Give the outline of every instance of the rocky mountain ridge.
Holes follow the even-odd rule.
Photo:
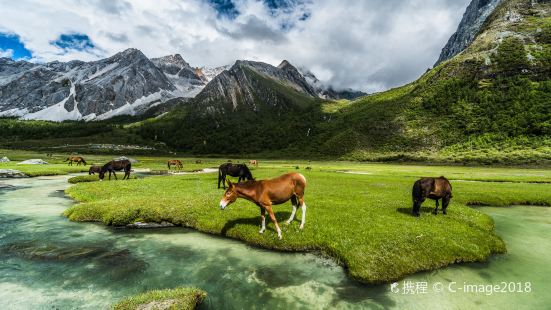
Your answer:
[[[470,45],[474,40],[481,29],[485,21],[501,2],[503,0],[472,0],[465,12],[456,32],[452,35],[442,50],[436,65],[457,55]]]
[[[313,84],[318,79],[310,73],[313,78],[305,78],[302,72],[293,66],[288,61],[284,61],[277,67],[259,62],[239,60],[233,65],[213,68],[205,67],[193,67],[178,54],[149,59],[139,50],[131,48],[105,59],[89,62],[78,61],[62,62],[55,61],[43,64],[32,63],[24,60],[15,61],[8,58],[0,58],[0,117],[15,117],[56,121],[71,120],[101,120],[120,115],[133,115],[144,114],[147,110],[170,101],[169,107],[174,107],[175,102],[187,103],[189,98],[201,97],[196,102],[204,100],[207,106],[210,101],[228,97],[234,106],[238,103],[238,95],[250,104],[253,100],[250,94],[255,91],[251,85],[246,86],[238,72],[242,66],[308,96],[329,99],[354,98],[365,93],[357,92],[349,92],[345,95],[324,86]],[[270,101],[274,99],[265,97],[264,100]],[[205,89],[210,82],[214,83]]]

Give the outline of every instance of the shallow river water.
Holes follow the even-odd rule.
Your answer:
[[[184,286],[198,286],[210,294],[203,307],[215,309],[336,308],[438,308],[443,309],[485,307],[543,309],[551,303],[549,274],[551,258],[551,244],[548,237],[551,226],[551,208],[514,207],[480,209],[495,218],[497,231],[506,241],[510,253],[493,257],[488,263],[463,265],[415,275],[396,283],[392,290],[390,284],[377,286],[363,285],[347,278],[344,270],[330,260],[310,254],[292,254],[272,252],[250,247],[239,242],[203,234],[188,229],[176,228],[157,230],[114,229],[97,224],[72,223],[60,214],[74,202],[64,196],[63,191],[67,186],[67,176],[6,180],[1,182],[15,187],[10,189],[0,188],[0,309],[91,309],[106,308],[121,298],[148,290]],[[521,290],[531,292],[475,293],[460,291],[466,285],[492,284],[503,286],[502,282],[521,282]]]

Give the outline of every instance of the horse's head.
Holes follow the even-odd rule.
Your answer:
[[[99,177],[100,181],[103,181],[105,175],[106,169],[102,169],[104,168],[100,169],[99,173]]]
[[[243,176],[245,179],[246,180],[255,180],[249,168],[245,165],[243,165]]]
[[[236,201],[237,197],[237,192],[235,184],[233,184],[230,180],[226,180],[228,184],[228,187],[223,196],[220,202],[220,206],[221,210],[223,210],[230,204]]]

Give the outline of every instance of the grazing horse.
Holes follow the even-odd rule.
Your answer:
[[[239,164],[225,163],[219,166],[218,185],[219,189],[221,181],[225,190],[225,184],[227,174],[234,177],[239,177],[238,182],[241,182],[241,180],[254,180],[252,174],[248,168],[245,164]]]
[[[72,165],[74,161],[75,162],[76,162],[78,167],[82,162],[86,167],[86,162],[83,157],[79,156],[70,156],[64,161],[69,161],[68,165]]]
[[[181,170],[183,167],[183,165],[181,161],[176,159],[172,159],[174,160],[168,160],[168,161],[167,165],[169,170],[171,169],[171,166],[175,166],[177,170]]]
[[[281,230],[278,224],[271,205],[281,204],[289,200],[292,202],[293,210],[290,217],[285,223],[290,224],[295,216],[297,208],[300,205],[302,209],[302,215],[300,229],[303,229],[305,223],[306,205],[304,201],[304,195],[306,184],[306,179],[302,174],[298,173],[285,174],[273,179],[256,181],[254,180],[235,184],[228,180],[228,188],[225,193],[220,202],[220,208],[223,210],[230,204],[236,201],[237,198],[244,198],[254,203],[260,207],[261,215],[261,228],[259,233],[263,234],[266,228],[265,219],[265,214],[267,210],[270,217],[276,228],[279,240],[282,238]]]
[[[101,170],[101,167],[93,165],[89,168],[89,175],[95,175],[93,174],[97,173],[99,174]]]
[[[438,199],[442,199],[442,208],[443,214],[447,214],[446,210],[452,197],[452,187],[449,181],[444,177],[442,176],[438,178],[429,177],[420,179],[415,182],[412,190],[413,206],[413,215],[418,217],[420,215],[419,211],[422,203],[424,202],[426,198],[432,199],[436,201],[436,206],[432,213],[436,215],[438,211],[439,203]]]
[[[200,164],[203,162],[200,160],[196,160],[195,162],[196,164]]]
[[[249,160],[249,164],[254,166],[257,167],[258,167],[258,161],[256,160]]]
[[[123,178],[123,180],[129,178],[131,169],[131,163],[129,160],[126,159],[122,160],[113,160],[104,165],[101,169],[99,173],[99,177],[101,182],[104,178],[105,172],[109,171],[109,181],[111,177],[111,172],[114,175],[116,180],[118,180],[115,171],[119,171],[124,170],[125,174]]]

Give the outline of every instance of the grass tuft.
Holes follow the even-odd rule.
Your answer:
[[[126,298],[113,306],[113,310],[125,310],[148,309],[164,310],[165,309],[176,309],[189,310],[196,309],[204,300],[207,294],[202,290],[195,288],[179,287],[181,288],[149,291],[139,295]]]

